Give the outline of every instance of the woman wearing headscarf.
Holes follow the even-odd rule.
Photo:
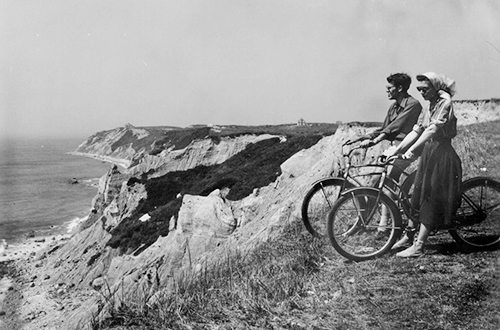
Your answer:
[[[414,239],[417,224],[410,220],[404,236],[392,247],[395,249],[410,246],[395,255],[401,257],[417,257],[423,255],[423,246],[431,230],[449,227],[456,211],[460,205],[462,173],[461,161],[451,144],[451,139],[457,135],[457,120],[454,114],[451,98],[455,92],[455,82],[447,77],[431,72],[416,76],[418,83],[417,89],[425,100],[430,102],[428,108],[423,111],[413,129],[391,154],[396,154],[406,151],[402,158],[411,159],[416,154],[422,152],[417,171],[412,199],[412,206],[420,211],[419,217],[420,227],[416,241]]]

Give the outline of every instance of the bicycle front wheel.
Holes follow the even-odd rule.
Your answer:
[[[465,181],[462,185],[462,196],[461,205],[456,214],[456,227],[449,231],[452,236],[458,243],[473,249],[494,249],[500,247],[500,182],[484,177],[477,177]]]
[[[401,215],[397,206],[388,196],[373,188],[353,188],[343,193],[334,205],[328,216],[328,234],[332,245],[340,254],[348,259],[355,261],[361,261],[377,257],[388,251],[396,241],[402,232]]]
[[[326,225],[328,213],[331,209],[343,190],[354,186],[343,178],[337,177],[331,177],[319,181],[313,184],[313,186],[307,193],[304,198],[301,209],[302,220],[307,230],[315,237],[327,237]]]

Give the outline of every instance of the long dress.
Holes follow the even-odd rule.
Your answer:
[[[431,230],[437,229],[448,228],[452,225],[453,218],[461,202],[462,167],[460,159],[451,144],[451,140],[456,134],[456,126],[457,120],[454,114],[452,102],[441,98],[437,103],[422,113],[414,129],[417,133],[421,133],[426,129],[437,130],[431,140],[426,143],[423,149],[416,174],[414,192],[412,198],[412,206],[420,210],[419,221]]]

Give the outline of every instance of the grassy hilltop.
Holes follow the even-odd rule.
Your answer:
[[[500,329],[500,284],[499,277],[500,251],[485,251],[475,252],[459,250],[447,232],[441,232],[430,237],[426,255],[422,258],[406,260],[387,255],[375,260],[359,263],[348,262],[335,252],[328,243],[311,237],[298,220],[286,227],[278,238],[245,255],[230,251],[216,268],[204,269],[197,275],[187,274],[175,283],[175,294],[160,299],[158,304],[152,305],[117,301],[110,315],[103,320],[94,320],[91,329],[242,329],[454,329]],[[454,144],[463,162],[464,178],[485,174],[500,180],[500,121],[494,121],[459,128],[459,135],[454,140]]]

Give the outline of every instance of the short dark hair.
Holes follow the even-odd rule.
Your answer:
[[[391,83],[392,84],[397,88],[402,87],[403,92],[407,92],[411,84],[411,78],[408,74],[404,73],[395,73],[387,77],[387,82]]]

